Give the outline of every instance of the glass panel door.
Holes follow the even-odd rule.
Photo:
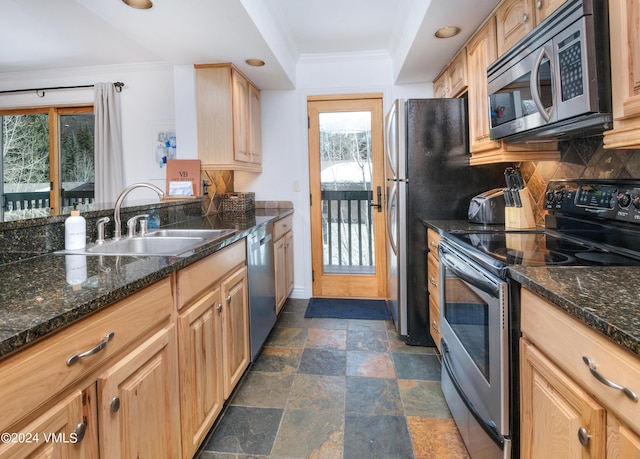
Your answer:
[[[309,143],[311,214],[312,274],[314,296],[335,297],[386,298],[386,257],[385,236],[386,230],[384,186],[384,161],[382,95],[353,95],[308,97],[309,119]]]
[[[334,112],[336,113],[319,113],[320,143],[322,215],[323,261],[325,273],[343,273],[370,274],[375,272],[375,262],[373,234],[373,220],[371,214],[372,188],[371,179],[372,172],[371,149],[371,112]]]

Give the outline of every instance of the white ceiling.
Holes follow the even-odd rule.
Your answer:
[[[430,82],[496,4],[498,0],[154,0],[154,7],[148,10],[131,9],[118,0],[0,0],[0,76],[7,77],[12,73],[92,66],[166,62],[173,65],[220,62],[234,62],[262,89],[289,89],[295,87],[295,66],[302,59],[319,56],[326,59],[370,54],[388,56],[393,64],[395,82],[399,84]],[[433,34],[437,28],[445,25],[457,25],[463,30],[459,36],[446,40],[436,39]],[[243,62],[248,58],[259,58],[267,62],[263,68],[251,68]]]

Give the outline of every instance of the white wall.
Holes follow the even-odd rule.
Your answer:
[[[235,173],[235,191],[256,191],[256,200],[288,200],[294,203],[294,247],[295,283],[292,297],[307,298],[312,295],[309,186],[307,120],[307,97],[312,95],[366,93],[380,92],[384,94],[385,112],[395,98],[432,97],[432,84],[401,86],[393,86],[392,62],[385,53],[356,56],[346,55],[330,59],[302,59],[298,64],[296,71],[297,78],[296,89],[291,91],[261,91],[263,162],[263,173],[258,175],[249,173]]]
[[[64,86],[89,85],[99,82],[124,82],[125,86],[120,94],[122,114],[123,144],[125,160],[125,184],[140,182],[150,182],[165,188],[164,169],[159,168],[154,161],[154,146],[152,132],[154,126],[175,125],[174,92],[174,78],[173,67],[168,65],[131,65],[124,66],[93,67],[60,71],[36,72],[22,74],[0,75],[0,90]],[[82,89],[47,91],[43,99],[32,93],[22,93],[0,96],[0,108],[87,103],[93,103],[93,88]],[[149,191],[149,196],[156,196],[153,192]]]

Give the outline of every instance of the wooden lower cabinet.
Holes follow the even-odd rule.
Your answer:
[[[75,390],[68,395],[27,425],[18,429],[12,429],[7,432],[15,437],[0,442],[0,457],[16,459],[35,458],[88,458],[97,457],[97,434],[95,418],[95,414],[86,409],[86,402],[91,396],[86,393],[92,389],[95,394],[95,386],[85,391]]]
[[[521,341],[521,458],[603,458],[605,453],[606,437],[606,413],[604,408],[525,340]],[[583,445],[579,433],[583,431]]]
[[[179,316],[178,322],[180,370],[180,391],[183,458],[192,458],[223,407],[222,342],[222,308],[220,288],[216,287],[197,301]]]
[[[177,458],[181,456],[180,437],[180,410],[178,396],[178,379],[176,332],[174,324],[163,328],[131,352],[125,356],[98,378],[98,393],[100,458]]]
[[[241,240],[178,272],[177,281],[179,317],[178,326],[181,419],[183,459],[193,457],[222,409],[224,403],[242,376],[250,361],[249,312],[245,241]]]
[[[427,262],[427,283],[429,310],[430,334],[434,341],[438,350],[441,351],[441,330],[440,323],[441,315],[439,291],[439,257],[438,248],[440,240],[440,235],[432,229],[428,227],[427,232],[427,243],[428,247]]]
[[[0,458],[192,458],[207,434],[250,362],[249,312],[245,241],[242,239],[156,283],[0,361],[0,432],[16,433],[16,442],[0,442]],[[98,346],[100,350],[67,364],[70,358]],[[38,433],[39,441],[23,441]]]
[[[223,300],[222,313],[223,381],[223,391],[225,400],[229,397],[242,376],[250,361],[249,317],[247,271],[246,267],[242,267],[221,283],[221,291]]]
[[[609,412],[607,418],[607,453],[606,457],[609,459],[640,459],[640,436]]]
[[[521,458],[551,457],[574,458],[640,459],[640,419],[637,402],[626,396],[620,391],[606,385],[593,375],[585,362],[585,357],[600,375],[636,393],[640,392],[640,358],[567,314],[543,298],[523,287],[521,291],[521,325],[523,337],[520,344],[521,436]]]
[[[292,228],[292,217],[288,216],[274,223],[274,254],[275,276],[276,312],[279,313],[293,289],[294,283],[293,235]]]

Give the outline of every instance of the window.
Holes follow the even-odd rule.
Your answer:
[[[2,156],[0,163],[2,206],[0,221],[5,221],[69,213],[72,210],[94,202],[94,115],[92,106],[76,107],[45,107],[29,109],[0,110]]]

